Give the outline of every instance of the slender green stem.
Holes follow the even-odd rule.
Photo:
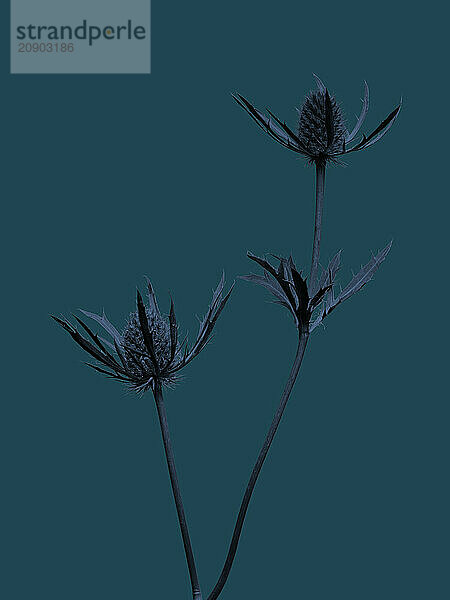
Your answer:
[[[322,217],[324,196],[325,180],[325,162],[320,161],[316,163],[316,199],[315,218],[314,235],[311,270],[310,277],[310,283],[311,289],[313,289],[316,281],[320,255],[321,228],[322,224]]]
[[[217,582],[207,600],[216,600],[220,594],[227,580],[235,557],[244,521],[248,507],[256,482],[280,422],[285,408],[300,369],[308,339],[309,333],[305,332],[300,334],[296,355],[292,366],[291,371],[283,392],[280,403],[252,472],[242,501],[224,566]]]
[[[157,408],[169,473],[174,498],[185,551],[191,583],[193,600],[202,600],[202,596],[198,579],[194,557],[185,514],[175,465],[174,455],[171,442],[166,411],[160,382],[156,383],[153,391]]]

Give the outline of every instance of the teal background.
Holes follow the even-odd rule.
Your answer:
[[[393,249],[372,283],[333,314],[311,340],[300,376],[253,498],[235,564],[222,596],[224,600],[291,598],[314,600],[448,599],[448,403],[444,360],[449,351],[443,330],[448,274],[443,262],[448,214],[443,182],[447,140],[444,29],[446,21],[438,3],[276,3],[230,1],[226,3],[153,2],[151,76],[9,76],[8,14],[2,15],[3,274],[2,515],[3,571],[0,594],[6,600],[189,599],[189,584],[152,398],[140,398],[82,366],[85,356],[49,318],[49,313],[69,315],[79,307],[98,312],[104,306],[110,319],[121,327],[134,306],[136,285],[144,286],[143,274],[150,275],[165,311],[172,292],[183,331],[194,333],[223,267],[229,281],[253,269],[244,252],[292,253],[299,264],[309,266],[313,212],[313,170],[265,136],[229,96],[234,89],[295,124],[295,108],[313,85],[312,72],[318,73],[342,103],[350,121],[359,109],[363,78],[369,80],[372,101],[366,131],[377,126],[403,96],[405,105],[397,122],[380,144],[347,158],[348,167],[328,170],[322,256],[326,259],[343,246],[342,281],[393,237]],[[269,303],[265,291],[241,281],[218,323],[215,340],[185,372],[184,384],[167,393],[167,405],[183,492],[203,590],[209,593],[221,568],[244,487],[279,398],[295,349],[295,332],[287,312]]]

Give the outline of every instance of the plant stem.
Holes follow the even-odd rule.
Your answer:
[[[248,507],[256,482],[280,422],[286,405],[300,369],[309,336],[309,332],[299,333],[299,340],[296,355],[287,381],[282,395],[280,403],[252,472],[242,501],[225,563],[219,578],[214,588],[206,600],[216,600],[220,594],[227,580],[235,557],[244,521]]]
[[[177,476],[173,451],[169,431],[167,416],[160,382],[156,383],[153,391],[155,399],[161,430],[170,478],[174,498],[179,521],[191,583],[193,600],[202,600],[202,597],[195,564],[187,523],[182,501],[181,493]]]
[[[311,289],[314,289],[317,276],[317,272],[319,263],[322,219],[323,206],[325,182],[325,162],[319,160],[316,164],[316,199],[315,218],[314,235],[311,270],[310,277],[310,283]]]

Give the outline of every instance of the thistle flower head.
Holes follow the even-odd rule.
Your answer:
[[[345,141],[346,129],[342,112],[334,97],[330,97],[327,91],[318,90],[310,93],[305,99],[302,107],[300,111],[298,130],[298,138],[303,146],[308,149],[311,158],[318,161],[330,159],[335,154],[340,152]],[[333,135],[329,136],[331,130]]]
[[[129,315],[127,324],[122,334],[122,338],[120,344],[122,348],[126,365],[130,373],[138,380],[147,380],[154,379],[158,373],[164,373],[164,366],[169,363],[171,349],[170,326],[168,319],[164,317],[159,313],[147,307],[145,312],[153,342],[154,354],[154,358],[150,355],[146,346],[137,310]],[[170,377],[166,377],[165,383],[171,383]]]
[[[108,320],[104,312],[100,315],[83,310],[81,312],[98,323],[110,335],[112,342],[100,337],[89,328],[78,316],[74,318],[88,336],[84,337],[68,320],[51,316],[72,338],[75,342],[100,364],[85,363],[95,370],[112,378],[125,383],[138,392],[154,389],[155,384],[171,385],[176,382],[179,371],[195,358],[209,341],[216,322],[231,294],[233,287],[224,295],[224,275],[213,294],[212,300],[208,310],[200,325],[195,343],[190,348],[186,339],[180,343],[178,337],[178,328],[172,300],[168,316],[161,315],[151,283],[148,280],[148,307],[144,303],[141,294],[137,290],[137,310],[131,313],[122,334]]]
[[[286,148],[306,157],[309,161],[317,164],[329,161],[335,161],[341,156],[348,153],[365,149],[379,141],[387,132],[393,124],[398,115],[401,108],[401,102],[380,125],[367,136],[363,135],[359,142],[350,147],[349,145],[358,134],[365,120],[369,106],[369,90],[366,82],[364,82],[364,96],[362,110],[353,129],[349,132],[346,127],[343,114],[334,97],[331,96],[322,81],[314,74],[318,89],[307,96],[298,114],[300,114],[297,133],[288,127],[286,123],[277,118],[271,111],[267,109],[268,116],[256,108],[240,94],[232,95],[235,100],[270,137]]]

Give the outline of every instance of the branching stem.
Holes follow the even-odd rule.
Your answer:
[[[242,501],[232,537],[229,549],[222,572],[214,588],[206,600],[216,600],[220,594],[227,580],[235,557],[248,506],[258,477],[280,422],[288,400],[300,369],[307,343],[309,334],[305,332],[299,334],[299,340],[296,354],[289,377],[286,383],[281,399],[280,403],[252,472]]]
[[[193,600],[202,600],[199,582],[186,519],[175,464],[174,455],[171,442],[166,411],[160,382],[156,383],[153,391],[155,399],[161,430],[170,478],[174,498],[186,556],[192,589]]]
[[[310,288],[313,289],[317,278],[317,272],[319,263],[322,219],[325,182],[325,162],[319,160],[316,164],[316,203],[315,214],[314,237],[312,255],[312,260],[310,278]]]

